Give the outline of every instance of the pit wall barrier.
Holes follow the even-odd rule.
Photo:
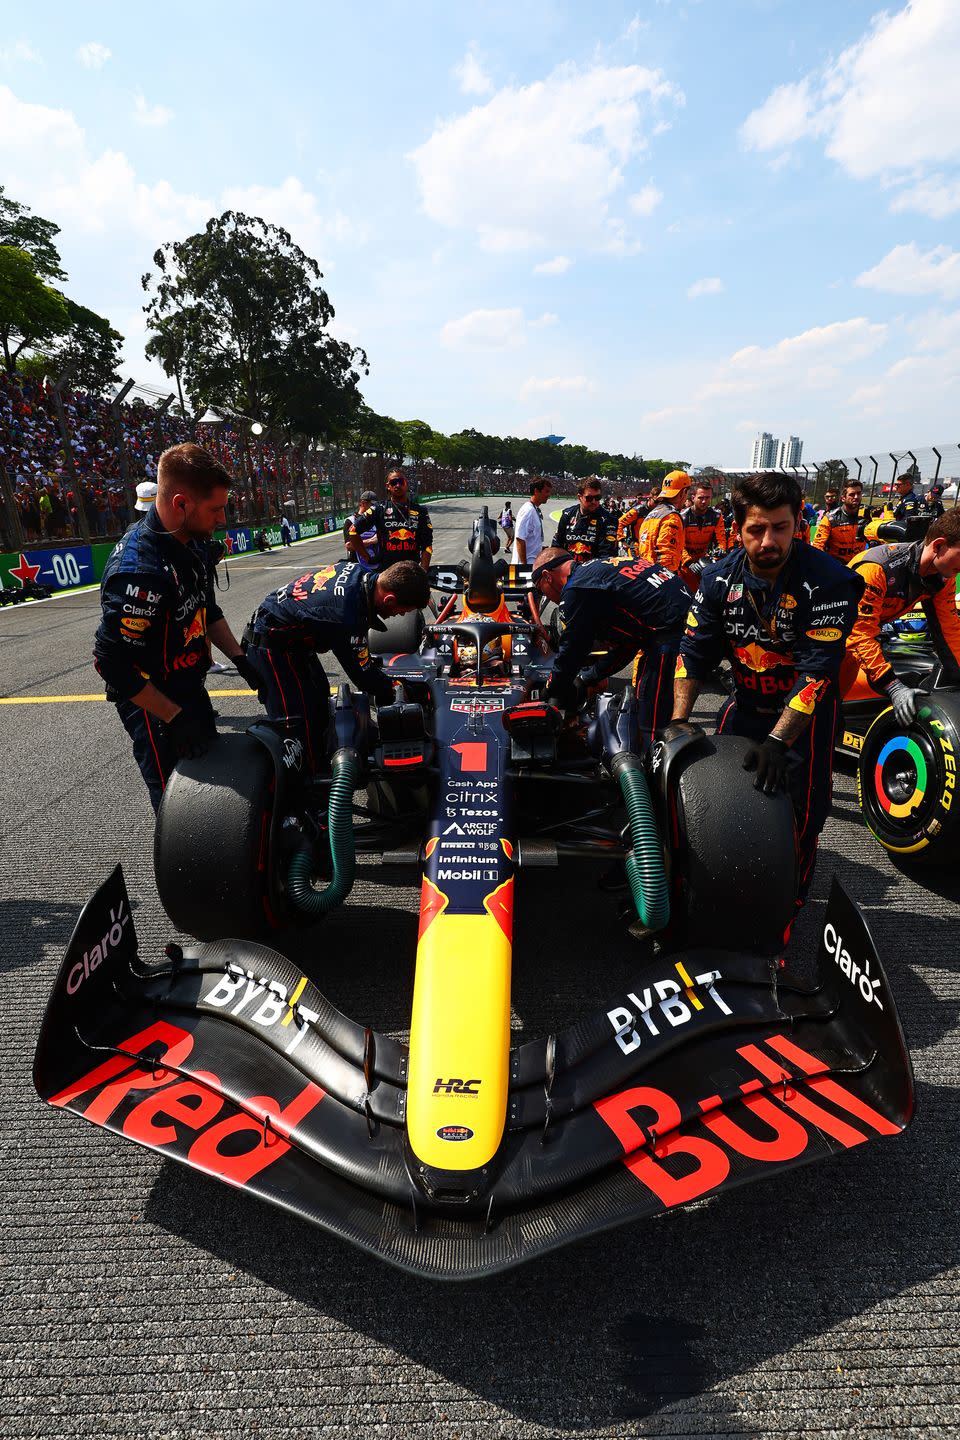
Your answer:
[[[15,587],[31,579],[55,592],[71,590],[99,583],[107,561],[117,542],[87,545],[61,546],[49,549],[30,547],[21,552],[0,553],[0,588]],[[253,537],[261,527],[272,547],[282,548],[282,537],[279,526],[233,527],[215,533],[223,543],[228,557],[235,558],[256,551]],[[291,541],[296,542],[339,532],[346,518],[328,514],[303,523],[291,522]]]

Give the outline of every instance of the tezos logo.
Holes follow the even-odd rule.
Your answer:
[[[879,1009],[884,1010],[884,1006],[878,994],[881,984],[880,977],[870,977],[870,961],[868,956],[864,961],[863,966],[853,959],[845,947],[842,937],[832,924],[828,923],[823,930],[823,942],[828,953],[851,983],[858,988],[864,1000],[868,1003],[876,1004]]]
[[[444,1125],[438,1129],[436,1133],[438,1138],[443,1141],[458,1142],[469,1140],[474,1136],[473,1130],[466,1126],[456,1125]]]
[[[286,769],[302,770],[303,758],[303,747],[300,739],[287,737],[284,741],[284,747],[282,762]]]
[[[66,987],[68,993],[73,995],[107,957],[110,951],[120,944],[123,931],[131,919],[125,904],[122,900],[117,907],[110,910],[110,926],[99,941],[83,953],[82,959],[77,961],[72,967],[67,978]]]

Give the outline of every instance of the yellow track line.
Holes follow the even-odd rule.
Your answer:
[[[82,702],[102,702],[106,699],[105,694],[75,694],[26,697],[12,697],[0,698],[0,705],[16,705]],[[208,694],[212,696],[229,697],[253,696],[248,687],[241,689],[209,689]]]

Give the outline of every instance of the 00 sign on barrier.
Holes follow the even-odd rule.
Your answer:
[[[95,579],[93,556],[90,545],[55,549],[31,549],[25,552],[0,555],[0,585],[15,587],[31,580],[50,589],[61,590],[94,583]]]

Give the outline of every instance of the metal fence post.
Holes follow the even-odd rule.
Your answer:
[[[135,493],[131,478],[129,462],[126,450],[120,406],[135,383],[133,379],[129,379],[114,397],[110,404],[117,446],[120,469],[126,497],[129,520],[136,516],[135,505]]]
[[[62,374],[51,381],[51,387],[60,430],[63,442],[66,467],[72,484],[81,536],[85,543],[90,543],[90,534],[84,496],[81,491],[73,454],[72,439],[67,421],[61,389],[69,374],[69,370],[65,370]],[[69,506],[67,511],[69,519]]]

